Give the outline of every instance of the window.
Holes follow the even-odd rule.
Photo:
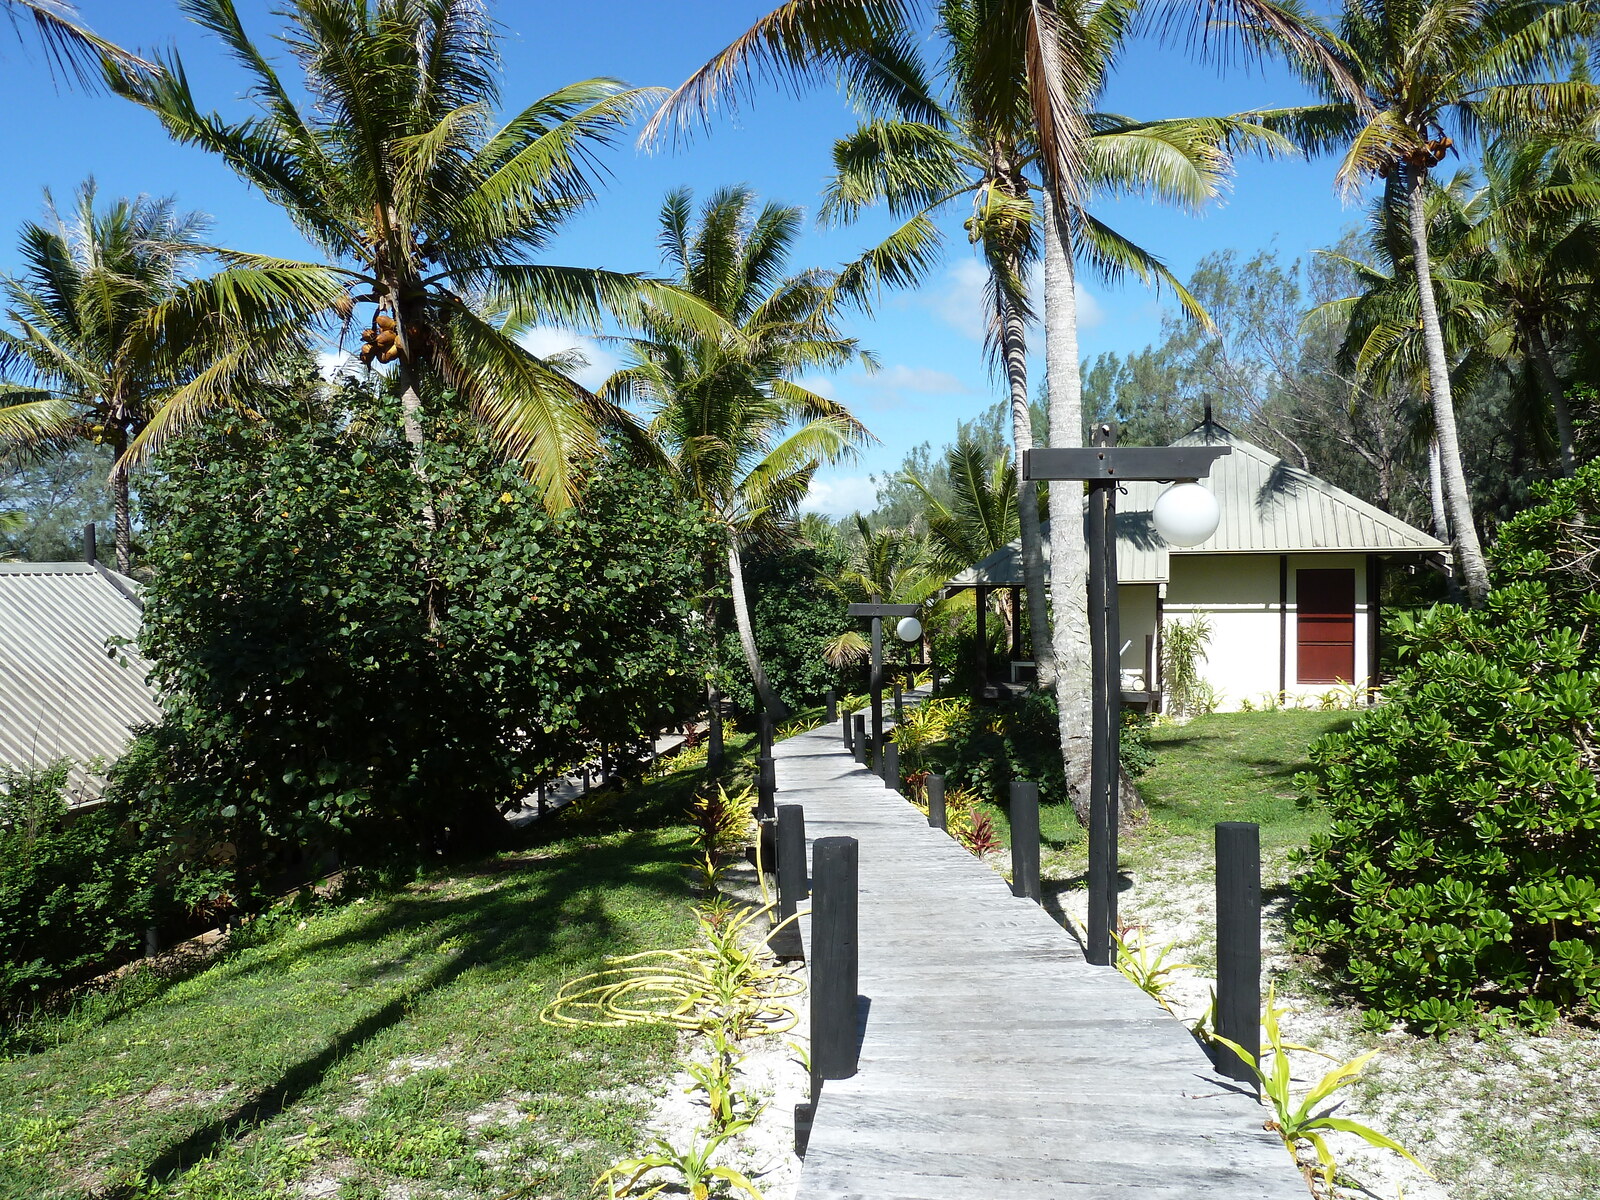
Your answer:
[[[1302,569],[1297,571],[1297,681],[1303,684],[1352,683],[1355,676],[1355,572],[1353,568],[1339,569]]]

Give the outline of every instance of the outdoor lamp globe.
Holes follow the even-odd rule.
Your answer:
[[[908,616],[901,619],[896,626],[896,634],[903,641],[909,643],[917,641],[922,636],[922,624],[917,618]]]
[[[1220,519],[1220,508],[1213,494],[1198,483],[1193,481],[1178,483],[1170,487],[1158,497],[1150,515],[1155,529],[1170,546],[1191,547],[1206,541],[1216,532]]]

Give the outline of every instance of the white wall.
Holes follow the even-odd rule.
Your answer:
[[[1353,568],[1355,572],[1355,681],[1360,683],[1369,677],[1366,556],[1361,554],[1289,554],[1287,624],[1280,623],[1278,554],[1172,554],[1163,616],[1164,622],[1183,622],[1203,613],[1212,625],[1202,675],[1221,695],[1221,709],[1234,712],[1245,699],[1259,705],[1264,696],[1278,693],[1280,684],[1279,652],[1283,634],[1287,634],[1285,691],[1294,696],[1317,697],[1331,690],[1332,684],[1299,684],[1296,657],[1296,571],[1300,568]]]

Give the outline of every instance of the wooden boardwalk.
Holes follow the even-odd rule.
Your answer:
[[[860,842],[860,985],[863,1026],[858,1074],[823,1085],[796,1200],[1177,1200],[1304,1200],[1305,1186],[1278,1140],[1263,1129],[1264,1108],[1214,1072],[1186,1028],[1113,970],[1085,964],[1078,943],[1035,903],[1012,897],[1006,883],[848,756],[836,724],[788,739],[775,747],[780,804],[803,804],[808,839],[847,834]]]

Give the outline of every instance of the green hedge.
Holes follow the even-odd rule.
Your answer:
[[[1299,778],[1307,799],[1328,809],[1332,825],[1304,854],[1292,930],[1298,949],[1316,953],[1369,1007],[1370,1024],[1380,1027],[1397,1020],[1436,1034],[1470,1022],[1551,1024],[1561,1012],[1600,1008],[1600,601],[1595,563],[1600,547],[1600,464],[1547,489],[1540,505],[1503,526],[1494,548],[1496,588],[1481,611],[1441,606],[1391,624],[1405,666],[1379,707],[1312,748],[1313,769]]]

